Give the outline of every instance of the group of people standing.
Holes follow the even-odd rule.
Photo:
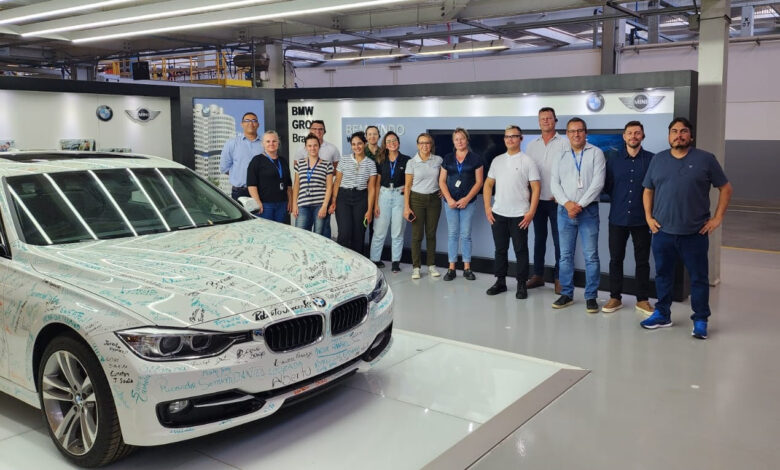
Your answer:
[[[417,153],[412,157],[400,153],[400,137],[392,130],[381,137],[376,125],[348,137],[352,153],[342,158],[334,145],[324,141],[324,121],[312,121],[304,147],[298,152],[291,177],[287,161],[278,154],[279,138],[275,131],[266,131],[261,140],[257,135],[258,118],[250,112],[242,117],[243,134],[225,144],[220,168],[229,174],[234,199],[248,196],[256,200],[260,217],[284,222],[288,211],[296,217],[296,226],[330,237],[330,215],[335,213],[338,230],[337,243],[363,254],[366,229],[370,229],[370,259],[382,268],[381,254],[389,231],[393,273],[399,272],[405,222],[412,223],[412,280],[422,276],[422,243],[425,239],[427,275],[441,277],[435,265],[436,231],[443,206],[448,226],[448,268],[442,279],[449,282],[457,278],[456,263],[460,251],[465,280],[477,279],[471,268],[471,229],[477,195],[483,191],[484,211],[494,239],[494,284],[487,289],[488,296],[507,291],[508,253],[510,240],[517,260],[515,298],[526,299],[529,289],[545,286],[544,270],[548,235],[555,249],[554,290],[559,296],[551,306],[559,310],[574,304],[574,253],[579,237],[585,264],[585,308],[588,313],[598,312],[597,291],[601,272],[598,251],[600,194],[607,193],[611,201],[609,217],[610,299],[600,310],[609,313],[622,308],[623,266],[628,238],[633,240],[636,269],[636,309],[649,315],[640,326],[651,329],[671,326],[671,306],[675,261],[681,257],[690,275],[695,338],[707,338],[708,300],[708,235],[721,224],[732,190],[715,156],[693,147],[693,128],[686,118],[675,118],[669,126],[670,149],[655,155],[642,148],[644,129],[639,120],[626,123],[623,134],[624,146],[607,160],[601,149],[587,142],[587,122],[575,116],[567,121],[565,136],[557,133],[555,109],[546,106],[537,112],[541,136],[528,144],[525,154],[521,149],[523,131],[516,125],[507,126],[504,133],[505,153],[494,158],[485,176],[483,157],[470,150],[468,131],[458,127],[452,134],[454,150],[442,158],[435,154],[434,138],[425,132],[417,136]],[[654,308],[649,302],[650,251],[655,256],[657,302]],[[528,231],[533,224],[535,234],[533,272],[529,274]],[[709,188],[717,187],[721,194],[714,216],[709,213]]]

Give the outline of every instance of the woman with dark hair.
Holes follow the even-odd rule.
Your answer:
[[[449,267],[442,280],[451,281],[456,277],[455,264],[457,260],[459,240],[461,245],[464,268],[463,275],[466,280],[476,280],[470,266],[471,258],[471,241],[472,219],[476,207],[474,203],[483,183],[483,170],[484,164],[482,158],[469,149],[469,134],[464,128],[456,128],[452,135],[455,151],[444,157],[438,183],[444,199],[444,208],[448,225],[448,255]]]
[[[403,246],[404,221],[403,217],[404,199],[405,168],[410,157],[400,153],[400,141],[398,135],[392,131],[388,131],[384,137],[379,151],[376,158],[377,174],[374,208],[374,233],[371,243],[370,258],[380,268],[384,266],[381,260],[381,255],[389,227],[391,235],[391,250],[392,272],[400,272],[400,262]]]
[[[297,160],[294,165],[295,174],[293,186],[292,209],[292,214],[296,217],[295,226],[307,230],[324,235],[325,222],[329,221],[328,214],[328,203],[331,197],[333,182],[333,166],[331,162],[322,161],[319,156],[320,142],[318,137],[310,133],[305,139],[305,147],[308,155],[304,158]]]
[[[376,176],[376,164],[365,156],[366,137],[363,132],[356,132],[350,136],[349,141],[353,152],[349,157],[342,158],[337,169],[333,201],[330,208],[335,210],[338,229],[337,243],[358,253],[362,253],[363,249],[366,227],[372,219]]]
[[[405,171],[405,182],[404,197],[405,201],[404,218],[412,223],[412,240],[411,247],[413,267],[412,279],[419,279],[421,275],[420,271],[421,263],[421,248],[423,235],[426,239],[426,255],[429,275],[433,277],[441,276],[435,266],[436,232],[441,211],[441,205],[438,181],[442,158],[434,154],[434,144],[433,137],[427,133],[421,133],[417,139],[418,152],[407,164]]]

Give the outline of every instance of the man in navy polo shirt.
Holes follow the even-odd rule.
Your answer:
[[[609,231],[609,241],[610,261],[609,265],[610,299],[602,308],[603,313],[611,313],[622,308],[623,268],[627,241],[630,235],[633,242],[636,268],[635,277],[637,284],[636,309],[649,315],[654,311],[648,301],[649,285],[651,234],[645,220],[642,199],[643,189],[642,184],[653,154],[643,149],[641,144],[645,136],[643,125],[638,121],[630,121],[625,125],[623,136],[625,144],[618,152],[607,159],[604,192],[610,196]]]
[[[721,224],[733,190],[720,165],[713,154],[694,148],[692,125],[686,118],[677,117],[669,125],[669,141],[671,148],[659,153],[653,158],[643,183],[644,189],[643,200],[646,220],[653,234],[652,249],[656,265],[656,287],[658,299],[653,314],[640,323],[643,328],[652,329],[672,326],[671,313],[672,290],[674,278],[674,269],[677,258],[681,257],[690,277],[692,316],[693,323],[692,336],[701,339],[707,339],[708,316],[710,317],[709,298],[708,262],[709,234]],[[709,193],[712,185],[720,191],[715,215],[711,217]]]

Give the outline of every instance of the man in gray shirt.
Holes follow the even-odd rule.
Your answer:
[[[602,150],[586,142],[587,130],[586,124],[581,118],[575,117],[567,122],[567,136],[571,146],[553,162],[551,181],[551,190],[558,204],[558,225],[561,249],[560,270],[561,296],[552,304],[553,308],[563,308],[573,304],[574,281],[574,256],[577,238],[580,234],[586,269],[586,285],[585,289],[586,309],[587,313],[597,313],[599,309],[596,299],[600,276],[600,266],[598,254],[599,212],[598,202],[605,180],[605,160]]]

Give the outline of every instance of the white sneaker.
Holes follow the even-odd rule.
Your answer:
[[[428,265],[428,274],[432,277],[439,277],[440,275],[441,274],[437,271],[435,266],[434,265],[430,265],[429,267]]]
[[[412,279],[420,279],[421,277],[420,273],[420,269],[419,267],[415,267],[412,271]]]

